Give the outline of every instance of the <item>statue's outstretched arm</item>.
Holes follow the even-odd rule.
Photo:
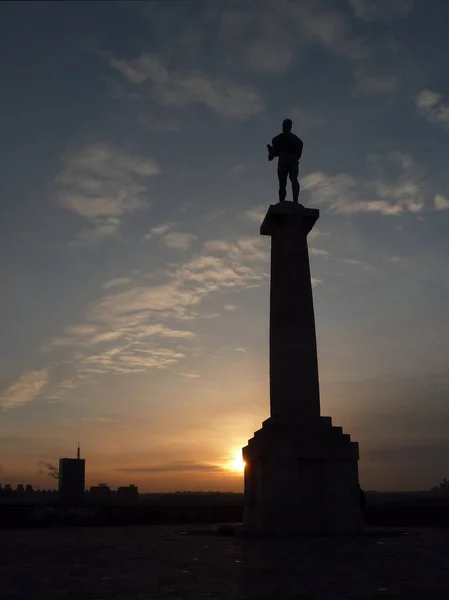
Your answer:
[[[274,137],[271,145],[267,143],[268,152],[269,150],[269,156],[268,158],[271,162],[275,157],[279,156],[279,151],[277,147],[276,140]]]

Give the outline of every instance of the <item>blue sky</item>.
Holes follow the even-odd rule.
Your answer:
[[[78,440],[88,461],[88,483],[137,483],[143,490],[206,489],[241,490],[242,477],[223,467],[268,416],[268,347],[269,239],[259,236],[259,226],[269,205],[277,201],[276,165],[267,162],[266,146],[288,116],[305,145],[301,166],[301,203],[321,209],[321,218],[309,238],[319,350],[322,411],[360,443],[360,478],[367,489],[426,489],[447,475],[449,467],[448,268],[449,189],[446,166],[449,128],[447,2],[398,0],[172,2],[139,3],[4,3],[0,8],[0,52],[3,57],[0,136],[2,325],[0,348],[0,482],[51,485],[39,462],[74,454]]]

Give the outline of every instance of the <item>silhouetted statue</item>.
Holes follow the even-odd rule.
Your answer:
[[[302,154],[303,146],[302,140],[292,133],[292,121],[289,119],[285,119],[282,124],[282,133],[273,138],[272,145],[267,144],[269,154],[267,159],[270,161],[279,156],[277,173],[279,181],[279,202],[285,201],[286,195],[287,176],[289,176],[292,186],[293,202],[298,203],[300,185],[298,180],[299,170],[299,160]]]

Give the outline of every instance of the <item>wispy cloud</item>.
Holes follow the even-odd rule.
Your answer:
[[[41,370],[24,372],[21,376],[0,395],[0,408],[9,408],[25,404],[30,402],[38,396],[42,389],[49,382],[49,374],[48,369],[43,369]]]
[[[264,239],[260,237],[246,236],[231,241],[220,239],[214,240],[210,240],[204,243],[204,251],[213,253],[225,256],[235,263],[237,268],[241,268],[245,262],[252,262],[257,261],[268,262],[267,246]]]
[[[176,61],[179,56],[188,57],[191,62],[208,53],[212,54],[215,70],[224,70],[228,68],[256,74],[282,73],[292,68],[303,56],[310,45],[319,45],[336,54],[355,60],[362,58],[369,52],[364,41],[355,37],[346,14],[330,8],[331,4],[325,0],[302,0],[298,3],[287,0],[265,0],[255,11],[253,3],[231,1],[222,3],[209,3],[206,10],[190,12],[190,19],[184,12],[184,19],[173,19],[161,18],[161,13],[149,4],[138,8],[148,19],[155,30],[163,31],[170,40],[161,50],[164,56],[161,60],[166,70],[170,60]],[[209,45],[206,32],[215,31],[216,55]],[[132,65],[134,70],[128,75],[137,83],[143,80],[142,74]],[[161,78],[161,70],[150,64],[153,78]]]
[[[189,461],[173,461],[173,462],[160,465],[150,466],[129,467],[116,469],[116,471],[138,473],[155,473],[162,472],[160,473],[177,472],[213,472],[222,471],[222,467],[218,465],[197,462]]]
[[[387,153],[387,159],[394,164],[400,167],[402,170],[407,171],[414,169],[416,170],[417,165],[411,155],[402,152],[396,151],[391,151]]]
[[[378,212],[386,215],[399,214],[404,211],[401,207],[386,201],[374,200],[361,201],[357,199],[359,197],[358,190],[358,182],[354,177],[344,174],[332,175],[328,175],[322,172],[313,172],[304,177],[302,183],[304,189],[308,191],[313,201],[318,204],[326,204],[335,212],[350,214],[360,212]]]
[[[367,56],[370,52],[365,43],[362,39],[353,37],[347,21],[343,15],[335,11],[328,10],[322,2],[317,2],[305,1],[307,2],[290,3],[285,1],[285,5],[289,5],[288,15],[292,20],[292,24],[300,28],[302,34],[307,42],[323,46],[336,54],[341,55],[354,60],[358,60]]]
[[[108,417],[83,417],[81,421],[86,422],[100,424],[106,424],[115,423],[119,422],[119,419],[112,418]]]
[[[138,348],[134,345],[130,345],[126,347],[117,348],[97,354],[87,356],[80,361],[80,367],[85,367],[85,371],[89,372],[88,367],[94,367],[96,372],[122,374],[138,373],[148,371],[154,369],[163,369],[175,364],[185,355],[169,348]]]
[[[187,250],[191,246],[192,242],[196,239],[195,235],[189,233],[179,232],[168,232],[163,238],[163,243],[167,248],[183,250]]]
[[[237,65],[241,69],[256,73],[280,73],[289,70],[302,56],[308,45],[319,45],[336,54],[357,60],[367,55],[368,50],[363,40],[354,38],[346,19],[336,11],[329,10],[320,0],[306,0],[299,2],[291,2],[287,0],[268,0],[263,3],[263,9],[255,10],[251,4],[237,3],[222,9],[215,9],[219,19],[218,44],[225,64]]]
[[[196,379],[200,377],[200,375],[196,373],[186,372],[182,372],[178,374],[180,375],[180,376],[191,379]]]
[[[163,332],[162,331],[161,337],[169,338],[184,339],[192,339],[196,337],[196,335],[194,332],[183,330],[174,330],[166,328]]]
[[[327,205],[333,212],[345,214],[368,213],[377,213],[388,216],[396,216],[407,212],[418,213],[424,209],[424,192],[423,173],[416,167],[412,158],[397,152],[392,152],[387,155],[388,162],[396,164],[400,172],[394,178],[383,175],[377,179],[359,178],[343,173],[331,175],[321,172],[314,172],[305,176],[302,181],[303,187],[309,193],[314,203]]]
[[[320,256],[327,257],[330,255],[328,251],[323,249],[320,249],[312,247],[310,249],[310,254],[317,256]]]
[[[67,395],[78,387],[80,382],[76,377],[65,377],[67,378],[57,381],[53,382],[50,389],[50,393],[45,394],[45,397],[48,402],[53,403],[64,400]]]
[[[233,312],[237,310],[237,306],[234,304],[227,304],[223,306],[226,311]]]
[[[260,224],[262,223],[267,211],[267,207],[264,205],[260,205],[258,206],[257,206],[252,209],[245,211],[245,216],[254,222]]]
[[[131,279],[127,277],[121,277],[110,280],[103,285],[103,289],[109,289],[114,287],[118,287],[129,284],[131,281]]]
[[[91,344],[95,345],[103,342],[107,342],[114,341],[122,337],[123,337],[123,333],[119,331],[107,331],[105,332],[99,333],[94,336],[91,340]]]
[[[151,239],[151,238],[163,235],[169,231],[171,229],[172,229],[175,224],[173,222],[169,222],[169,223],[162,224],[154,227],[150,229],[150,230],[145,236],[146,239]]]
[[[406,17],[411,11],[413,7],[413,0],[349,0],[349,4],[353,8],[355,16],[366,21],[375,21],[390,20],[396,18]]]
[[[284,27],[288,22],[284,13],[285,7],[284,3],[279,1],[278,11],[272,2],[266,2],[263,11],[255,11],[248,5],[234,3],[232,7],[227,6],[225,10],[216,9],[219,18],[218,43],[220,49],[226,52],[224,60],[225,64],[238,64],[240,68],[252,72],[267,73],[284,72],[292,65],[298,45],[292,35],[291,26]],[[280,37],[277,32],[282,29],[284,34]],[[238,61],[234,60],[238,57]]]
[[[434,206],[435,210],[440,211],[449,209],[449,199],[439,194],[435,196],[434,201]]]
[[[61,205],[89,221],[93,227],[79,234],[78,241],[86,243],[100,240],[117,232],[125,214],[138,210],[145,205],[143,195],[147,190],[146,180],[159,174],[159,166],[151,159],[127,153],[107,144],[92,144],[84,147],[78,152],[64,157],[65,167],[56,179],[58,200]]]
[[[43,349],[48,350],[55,347],[72,347],[76,346],[84,348],[88,348],[94,346],[116,341],[123,338],[128,342],[133,339],[139,339],[156,337],[184,339],[193,339],[196,333],[185,330],[177,330],[171,329],[164,324],[160,324],[143,325],[141,321],[136,319],[130,326],[121,328],[116,331],[105,329],[104,325],[100,324],[96,326],[97,333],[78,334],[74,333],[70,334],[71,328],[66,328],[67,335],[63,337],[55,338],[45,345]]]
[[[165,270],[163,276],[165,281],[160,283],[132,285],[126,290],[114,285],[105,291],[109,292],[86,309],[84,323],[66,328],[63,335],[50,341],[45,347],[47,351],[56,348],[75,348],[76,352],[73,358],[72,363],[78,375],[89,374],[96,376],[100,373],[133,373],[166,368],[177,363],[184,358],[189,349],[186,345],[195,339],[196,332],[179,327],[176,323],[193,322],[199,318],[196,308],[203,300],[211,295],[240,290],[260,284],[267,278],[268,256],[265,240],[259,237],[243,237],[230,242],[226,240],[211,240],[203,244],[203,253]]]
[[[420,114],[428,120],[439,125],[448,130],[449,130],[449,103],[443,101],[441,95],[435,92],[428,90],[423,90],[416,95],[416,105]]]
[[[362,261],[357,259],[349,258],[339,258],[338,260],[346,264],[353,265],[357,265],[364,266],[367,264]]]
[[[112,58],[109,62],[110,67],[118,70],[130,82],[135,85],[146,85],[151,98],[161,106],[181,108],[193,104],[200,104],[205,106],[221,116],[234,119],[245,119],[262,111],[264,107],[263,101],[258,91],[249,85],[236,83],[225,78],[206,74],[198,69],[186,71],[171,70],[168,61],[159,55],[145,53],[131,60],[124,60]]]

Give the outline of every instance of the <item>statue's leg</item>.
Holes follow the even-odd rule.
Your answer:
[[[285,201],[286,195],[287,178],[289,170],[288,165],[285,160],[282,159],[282,157],[279,157],[277,173],[278,173],[279,185],[279,201],[281,202]]]
[[[290,180],[292,184],[292,188],[293,202],[298,203],[299,196],[300,186],[298,178],[299,174],[299,166],[296,160],[292,162],[290,167],[289,174]]]

